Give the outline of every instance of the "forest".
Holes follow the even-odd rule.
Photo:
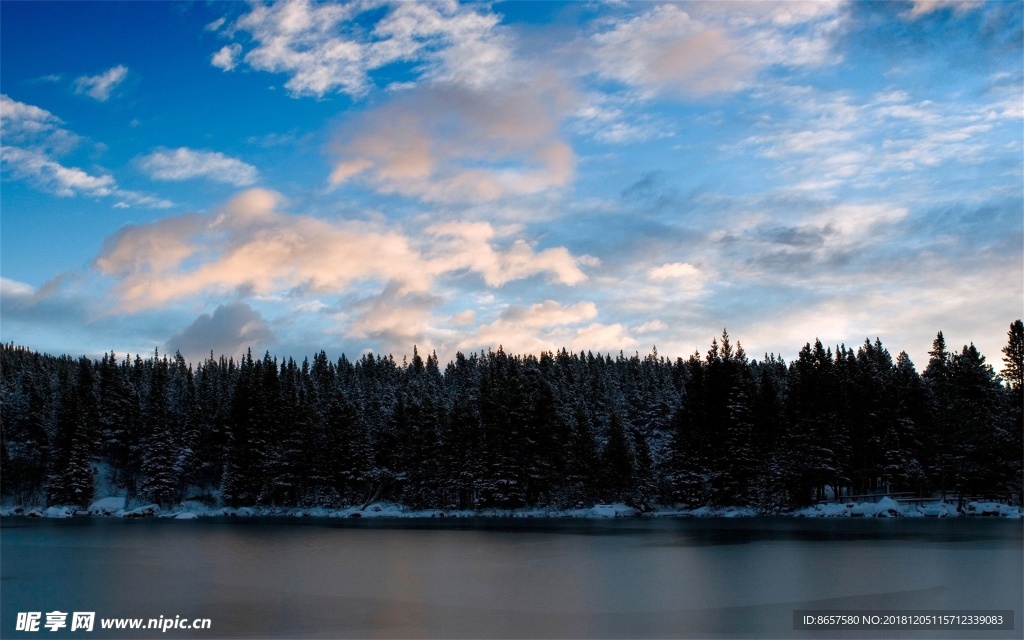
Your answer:
[[[1022,410],[1024,398],[1024,323],[1011,323],[1000,377],[973,344],[950,350],[939,331],[921,373],[904,351],[894,358],[877,338],[853,348],[806,343],[792,363],[773,355],[753,360],[723,331],[706,352],[672,360],[656,353],[611,356],[561,351],[518,356],[499,350],[463,355],[442,366],[435,353],[401,360],[372,354],[332,361],[322,352],[302,362],[249,353],[238,359],[213,356],[193,366],[180,355],[93,358],[45,355],[13,344],[0,345],[0,456],[0,489],[5,504],[87,506],[93,498],[99,468],[133,501],[169,505],[188,499],[233,506],[359,506],[386,499],[412,508],[464,509],[571,508],[621,501],[643,512],[662,506],[749,505],[773,514],[823,499],[826,485],[853,495],[899,492],[951,498],[1001,496],[1019,503],[1022,497]]]

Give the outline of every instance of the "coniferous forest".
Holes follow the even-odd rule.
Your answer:
[[[523,356],[498,351],[458,356],[447,364],[416,352],[408,362],[375,355],[332,361],[323,352],[304,362],[247,354],[238,361],[220,356],[191,366],[182,356],[76,358],[43,355],[11,344],[1,346],[2,494],[7,503],[88,506],[100,466],[134,500],[167,504],[193,498],[235,506],[358,506],[385,499],[415,508],[465,509],[568,508],[622,501],[642,511],[661,505],[753,505],[769,513],[805,505],[823,496],[826,484],[854,495],[881,491],[962,497],[1001,495],[1021,500],[1024,387],[1024,323],[1010,324],[1001,379],[972,344],[953,350],[938,332],[922,373],[904,352],[894,358],[878,340],[852,348],[806,343],[793,363],[771,355],[753,361],[724,331],[705,353],[671,361],[656,353],[615,357],[562,351]]]

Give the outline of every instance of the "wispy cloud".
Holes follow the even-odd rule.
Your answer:
[[[525,307],[511,306],[504,310],[493,322],[479,326],[475,332],[462,338],[456,345],[457,349],[466,351],[502,347],[511,353],[538,353],[542,351],[552,351],[564,347],[578,351],[617,352],[621,349],[633,347],[637,343],[620,323],[608,324],[591,321],[599,315],[595,303],[588,301],[566,306],[551,300]]]
[[[79,137],[61,126],[63,121],[45,109],[14,100],[4,94],[0,94],[0,130],[4,146],[19,145],[28,146],[51,153],[61,154],[70,150],[79,143]]]
[[[668,91],[696,96],[735,90],[748,84],[758,67],[758,62],[741,48],[725,31],[712,27],[692,18],[687,12],[674,5],[667,4],[657,6],[644,14],[616,23],[613,28],[594,35],[599,73],[605,76],[651,92]]]
[[[251,10],[233,23],[231,30],[248,32],[256,45],[246,52],[243,59],[252,69],[289,74],[285,87],[295,96],[323,96],[334,91],[356,96],[365,95],[373,85],[370,72],[396,62],[415,62],[421,76],[473,86],[488,83],[508,60],[507,44],[498,27],[499,17],[482,5],[465,5],[451,0],[429,3],[406,2],[394,4],[373,1],[356,3],[313,3],[306,0],[288,0],[271,4],[255,3]],[[230,71],[241,51],[237,44],[224,47],[213,56],[212,64]],[[384,12],[371,27],[356,23],[356,19],[367,20],[370,11]]]
[[[163,149],[155,151],[139,159],[140,167],[151,177],[156,180],[177,181],[199,178],[240,186],[250,186],[258,180],[259,174],[255,167],[238,159],[229,157],[219,152],[197,150],[181,147],[173,150]]]
[[[339,160],[330,177],[331,184],[339,185],[355,178],[382,192],[400,194],[437,202],[475,202],[536,193],[566,186],[574,174],[575,160],[572,149],[559,135],[560,119],[572,100],[558,84],[539,78],[530,86],[518,86],[501,91],[481,91],[452,87],[422,88],[397,96],[389,103],[351,120],[338,135]]]
[[[127,78],[128,68],[123,65],[118,65],[102,73],[94,76],[81,76],[75,80],[75,92],[79,94],[85,94],[101,102],[108,100],[114,88]]]
[[[597,73],[605,78],[620,81],[650,97],[659,94],[696,98],[737,91],[752,86],[760,72],[771,65],[812,66],[835,63],[839,58],[831,52],[830,36],[841,22],[842,5],[837,3],[777,3],[706,3],[658,4],[640,13],[602,22],[591,43]]]
[[[57,195],[66,197],[82,194],[101,197],[114,195],[116,183],[113,177],[108,175],[94,176],[76,167],[66,167],[50,159],[41,152],[14,147],[4,147],[1,157],[3,162],[16,177],[31,178],[39,185]]]
[[[912,0],[911,8],[901,14],[901,17],[913,20],[944,9],[952,9],[958,14],[963,14],[979,8],[984,3],[978,0]]]
[[[905,91],[888,91],[858,99],[846,92],[828,92],[805,87],[778,86],[761,94],[762,104],[771,117],[769,132],[747,138],[737,147],[748,149],[775,161],[778,174],[795,186],[803,185],[815,191],[833,192],[840,187],[878,189],[900,177],[904,194],[909,183],[925,189],[931,182],[934,168],[944,165],[980,165],[1002,156],[1006,133],[1021,125],[1019,98],[1008,102],[999,94],[987,101],[964,104],[960,96],[936,96],[915,101]]]
[[[120,188],[113,176],[106,174],[96,175],[80,168],[67,166],[54,158],[54,154],[66,153],[78,143],[79,137],[60,126],[63,122],[51,113],[39,107],[16,101],[5,95],[0,95],[0,129],[4,142],[0,149],[0,159],[9,177],[28,180],[39,188],[62,197],[82,196],[118,198],[117,206],[137,205],[152,208],[166,208],[173,205],[169,201],[147,194]]]

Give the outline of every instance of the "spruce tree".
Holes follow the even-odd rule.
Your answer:
[[[1004,366],[1002,376],[1007,382],[1010,388],[1020,393],[1024,390],[1024,321],[1018,319],[1011,324],[1008,333],[1008,344],[1002,348]]]
[[[97,420],[92,362],[84,357],[78,360],[78,371],[73,385],[68,388],[59,411],[54,455],[51,463],[47,491],[48,502],[52,505],[87,507],[93,498],[93,472],[90,464],[92,453],[93,433]]]
[[[141,497],[162,506],[171,504],[178,495],[178,482],[175,472],[176,450],[172,424],[171,405],[168,395],[169,371],[170,365],[166,358],[153,360],[150,375],[150,385],[145,412],[145,430],[142,442],[142,458],[140,490]]]

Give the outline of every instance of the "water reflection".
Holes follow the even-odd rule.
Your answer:
[[[210,617],[214,632],[167,632],[168,637],[745,637],[807,637],[791,629],[793,609],[856,608],[925,609],[1015,609],[1017,630],[960,637],[1020,637],[1023,565],[1021,523],[1001,521],[816,521],[791,519],[614,521],[530,520],[391,521],[279,520],[122,521],[110,520],[34,521],[4,518],[2,522],[2,637],[13,636],[14,611],[96,611],[98,617]]]

